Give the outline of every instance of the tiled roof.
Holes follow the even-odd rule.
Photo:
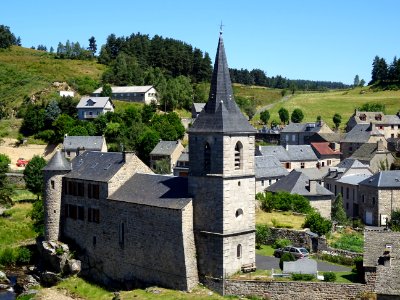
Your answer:
[[[111,101],[109,97],[82,97],[77,106],[77,109],[82,108],[104,108],[109,100],[110,101]],[[91,105],[88,104],[90,103]]]
[[[79,148],[86,150],[99,151],[101,150],[105,142],[105,140],[103,136],[67,136],[64,138],[63,147],[64,151],[74,151],[78,149]]]
[[[188,183],[187,178],[161,175],[143,174],[137,173],[131,177],[131,178],[109,197],[110,200],[120,201],[144,205],[173,209],[183,209],[186,205],[192,201],[192,199],[188,193]]]
[[[111,87],[112,91],[112,93],[144,93],[151,89],[154,86],[150,85],[146,85],[148,86],[117,86]],[[102,87],[97,89],[92,93],[94,94],[98,94],[102,92]]]
[[[382,171],[361,182],[360,181],[360,185],[373,186],[373,187],[384,188],[393,188],[400,189],[400,170],[392,170],[390,171]]]
[[[267,155],[269,156],[255,156],[255,175],[256,179],[263,178],[273,178],[285,176],[289,174],[289,172],[284,168],[279,160],[274,156]]]
[[[43,169],[43,170],[48,171],[70,171],[71,169],[71,164],[60,151],[57,151],[50,160],[47,164]]]
[[[327,142],[313,142],[315,143],[311,143],[311,145],[316,152],[321,155],[339,155],[341,154],[340,151],[335,151],[331,148],[329,147],[329,143]]]
[[[171,155],[180,144],[180,142],[178,141],[159,141],[159,142],[151,152],[150,155]]]
[[[247,119],[240,110],[235,101],[226,57],[222,35],[221,33],[219,40],[218,46],[211,83],[209,99],[203,110],[189,129],[189,133],[194,132],[240,133],[246,133],[255,134],[256,130],[250,124]]]

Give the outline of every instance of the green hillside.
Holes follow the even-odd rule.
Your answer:
[[[99,64],[95,61],[87,61],[62,59],[55,59],[53,55],[47,52],[34,50],[21,47],[14,46],[10,49],[0,50],[0,99],[1,103],[9,108],[18,108],[25,98],[44,91],[43,98],[57,90],[52,85],[53,82],[66,82],[73,87],[84,88],[84,85],[98,85],[100,77],[105,68],[104,66]]]
[[[374,92],[367,87],[362,88],[357,88],[350,90],[333,91],[320,93],[301,93],[293,95],[286,101],[275,104],[270,111],[271,115],[271,120],[279,120],[278,110],[282,107],[286,108],[291,113],[296,107],[302,110],[304,114],[304,122],[315,121],[317,116],[321,116],[324,121],[331,127],[333,127],[333,123],[332,118],[335,113],[339,113],[342,117],[342,122],[340,127],[343,128],[350,116],[354,113],[354,109],[368,102],[375,102],[385,104],[386,108],[386,114],[396,114],[400,109],[400,91],[382,91]]]

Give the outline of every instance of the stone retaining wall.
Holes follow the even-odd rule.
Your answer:
[[[267,241],[267,244],[272,244],[275,240],[280,239],[287,239],[291,241],[293,245],[297,246],[301,246],[310,249],[312,248],[312,243],[310,235],[305,232],[306,231],[288,229],[278,228],[270,228],[271,233]]]
[[[271,282],[254,280],[250,281],[226,280],[224,286],[225,295],[233,295],[267,297],[273,300],[299,300],[303,299],[324,300],[328,299],[332,300],[355,299],[359,299],[366,292],[373,291],[373,287],[365,284],[345,284],[322,282],[279,282],[275,281]]]
[[[25,182],[23,173],[6,173],[6,175],[8,179],[9,183],[16,185],[16,186],[25,188]]]

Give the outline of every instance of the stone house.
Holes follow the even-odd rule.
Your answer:
[[[352,154],[350,158],[356,159],[362,163],[369,165],[370,169],[375,173],[381,170],[389,170],[391,166],[395,159],[392,153],[384,146],[384,141],[380,140],[375,143],[367,143],[361,146]]]
[[[114,105],[112,101],[109,97],[82,97],[77,106],[78,115],[78,119],[83,120],[90,120],[96,118],[101,114],[105,114],[105,113],[114,111]]]
[[[365,281],[374,285],[377,296],[377,299],[399,299],[400,291],[400,278],[399,274],[400,264],[400,232],[394,232],[383,230],[364,230],[364,252],[363,263],[365,274]]]
[[[334,133],[322,120],[317,122],[305,123],[290,123],[283,128],[280,133],[280,145],[302,145],[309,144],[310,137],[317,133]]]
[[[281,146],[258,146],[256,153],[257,156],[275,156],[288,171],[299,168],[313,168],[317,166],[318,160],[317,156],[312,149],[310,145],[286,145],[285,147]]]
[[[163,141],[161,140],[150,153],[150,166],[154,171],[156,167],[156,162],[162,160],[168,160],[170,168],[170,172],[172,173],[175,166],[180,156],[184,150],[184,148],[180,141]]]
[[[64,241],[69,243],[82,263],[82,273],[107,286],[134,286],[138,283],[191,291],[200,281],[212,288],[210,281],[220,280],[241,270],[255,270],[255,174],[254,169],[255,131],[235,102],[221,33],[219,40],[212,79],[210,97],[205,107],[189,130],[189,153],[191,160],[188,178],[154,174],[136,155],[127,153],[87,151],[76,157],[70,162],[58,151],[43,170],[45,181],[44,201],[45,219],[45,241]]]
[[[152,102],[158,103],[157,92],[153,86],[149,85],[150,86],[117,86],[111,87],[112,91],[112,99],[130,102],[136,102],[148,104]],[[92,96],[96,97],[100,97],[102,91],[102,87],[92,92]]]
[[[331,217],[331,208],[333,193],[328,190],[316,181],[315,180],[311,180],[304,174],[295,170],[293,170],[286,176],[281,179],[265,189],[268,191],[274,193],[284,191],[288,192],[292,194],[297,194],[301,195],[310,200],[311,206],[317,209],[323,217],[330,219]]]
[[[330,147],[330,143],[326,142],[312,142],[311,146],[317,156],[319,161],[320,167],[331,166],[336,166],[340,161],[341,152],[337,149],[333,149]]]
[[[341,159],[343,160],[349,157],[359,148],[363,145],[367,143],[371,143],[376,144],[379,140],[383,141],[385,148],[386,146],[386,141],[383,134],[379,131],[378,131],[373,123],[369,124],[358,124],[353,127],[351,131],[350,131],[345,135],[344,139],[341,140],[340,147],[342,154]]]
[[[289,173],[282,165],[278,159],[274,156],[270,156],[255,156],[255,170],[256,188],[255,193],[264,192],[266,188],[279,180],[289,174]]]
[[[358,124],[374,124],[378,131],[384,135],[385,139],[392,138],[396,138],[400,137],[400,112],[395,115],[386,115],[382,112],[373,112],[359,111],[355,110],[354,114],[350,117],[346,127],[346,131],[350,131]]]
[[[173,167],[173,172],[174,176],[178,176],[187,177],[189,173],[189,154],[188,147],[186,147],[182,152],[177,161],[174,168]]]
[[[66,157],[71,159],[85,151],[94,151],[107,152],[107,145],[104,136],[65,136],[63,143],[63,152]]]
[[[376,226],[385,226],[390,219],[393,211],[400,209],[400,173],[399,169],[394,171],[382,171],[359,183],[359,194],[360,200],[359,210],[360,216],[365,224]]]

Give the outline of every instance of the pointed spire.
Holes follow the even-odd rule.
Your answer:
[[[241,112],[234,99],[232,86],[224,45],[222,34],[222,22],[220,28],[220,33],[213,71],[209,96],[207,104],[194,123],[190,130],[191,132],[200,131],[204,132],[208,131],[217,132],[255,132],[255,130],[249,123],[247,119]]]
[[[48,171],[70,171],[71,169],[71,164],[58,149],[57,151],[53,156],[48,163],[43,169],[43,170]]]

